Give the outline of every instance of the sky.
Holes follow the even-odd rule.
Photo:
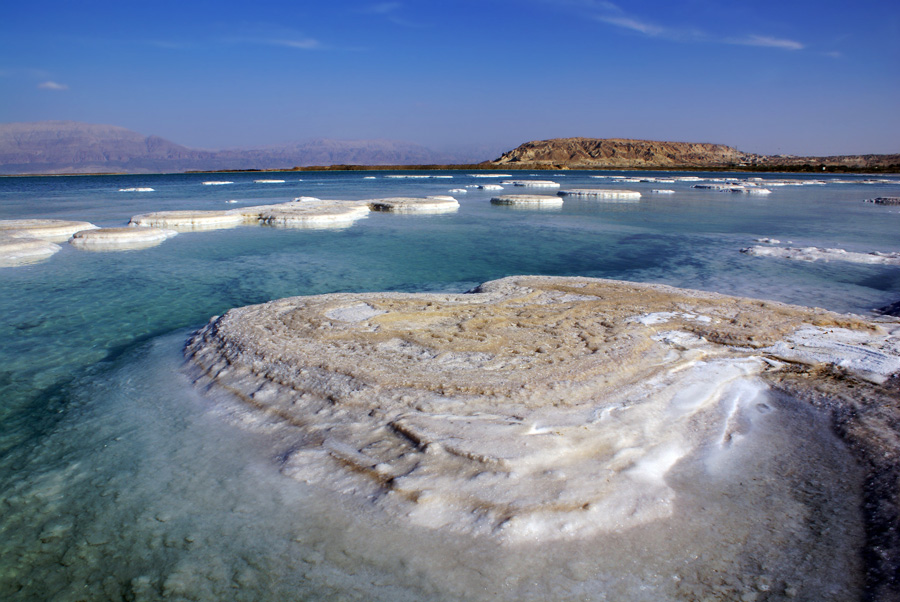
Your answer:
[[[546,0],[266,1],[79,1],[7,0],[0,23],[0,122],[67,120],[116,125],[192,147],[213,149],[272,145],[320,138],[405,140],[435,149],[510,148],[529,140],[577,136],[723,143],[751,153],[814,155],[900,152],[900,3],[895,1],[761,0]]]

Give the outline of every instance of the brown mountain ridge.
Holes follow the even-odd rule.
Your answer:
[[[878,155],[847,155],[823,157],[803,157],[784,155],[762,155],[747,153],[723,144],[655,141],[627,139],[599,139],[576,137],[526,142],[492,162],[495,166],[555,169],[696,169],[822,170],[900,171],[900,154]]]

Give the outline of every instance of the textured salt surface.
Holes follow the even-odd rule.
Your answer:
[[[286,203],[249,207],[233,210],[250,223],[258,223],[280,227],[313,229],[328,228],[342,228],[350,226],[354,222],[367,216],[370,210],[365,202],[351,201],[321,200],[303,197],[301,199]]]
[[[558,194],[561,196],[567,196],[583,198],[610,199],[633,200],[640,199],[641,193],[636,191],[615,189],[571,189],[567,190],[561,190]]]
[[[241,421],[274,420],[296,433],[294,447],[282,457],[284,474],[355,499],[422,527],[515,543],[573,539],[667,523],[683,501],[674,484],[682,467],[699,462],[715,473],[734,449],[753,454],[765,437],[764,421],[779,420],[767,382],[785,366],[777,358],[817,365],[833,361],[836,368],[867,378],[875,367],[883,375],[897,366],[899,330],[892,332],[858,318],[790,306],[655,286],[576,278],[513,277],[483,285],[476,294],[459,295],[348,294],[288,299],[232,310],[200,331],[185,348],[191,364],[202,372],[196,382],[244,401]],[[803,346],[808,328],[840,329],[854,335],[840,338],[863,358],[876,353],[879,361],[838,362],[828,349],[788,357],[777,345],[785,340]],[[789,521],[790,543],[777,544],[779,555],[811,555],[818,527],[806,532],[803,517],[819,510],[793,498],[786,516],[752,519]],[[763,493],[742,511],[765,514],[777,494]],[[859,550],[863,544],[842,527],[848,549]],[[859,578],[859,567],[845,557],[842,569]],[[770,554],[768,541],[748,554]]]
[[[500,183],[504,185],[510,185],[520,187],[545,188],[559,188],[560,184],[556,182],[545,180],[507,180]]]
[[[502,195],[491,199],[491,203],[499,205],[539,206],[560,206],[564,203],[563,199],[557,196],[541,195]]]
[[[52,242],[36,238],[19,236],[0,231],[0,267],[14,267],[43,261],[59,251],[62,247]]]
[[[246,218],[239,212],[231,211],[194,211],[184,210],[182,211],[164,211],[137,215],[131,218],[129,225],[136,226],[148,226],[173,229],[179,231],[186,231],[214,229],[235,227],[246,222]]]
[[[749,255],[761,257],[772,257],[808,261],[840,261],[865,264],[900,265],[900,253],[888,253],[878,252],[864,253],[847,251],[842,249],[837,249],[813,247],[798,248],[792,247],[772,247],[755,246],[741,249],[741,252]]]
[[[64,242],[77,232],[98,227],[88,222],[50,219],[17,219],[13,220],[0,220],[0,233],[5,233],[14,237],[28,237],[40,239],[52,242]]]
[[[76,232],[70,240],[70,244],[80,249],[94,251],[113,251],[134,250],[152,247],[157,245],[178,233],[174,230],[145,226],[132,226],[119,228],[101,228]]]
[[[371,211],[399,213],[423,213],[427,214],[451,212],[459,210],[459,203],[452,196],[434,196],[423,198],[414,198],[400,197],[366,200]]]

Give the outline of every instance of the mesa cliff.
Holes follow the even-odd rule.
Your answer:
[[[839,170],[871,170],[900,171],[900,154],[884,155],[847,155],[827,157],[804,157],[784,155],[762,155],[747,153],[726,145],[709,143],[674,142],[624,139],[601,139],[577,137],[527,142],[504,154],[492,163],[497,166],[554,169],[648,169],[652,168],[667,169],[740,169]]]

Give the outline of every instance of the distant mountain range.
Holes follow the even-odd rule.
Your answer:
[[[722,144],[674,142],[621,139],[566,138],[527,142],[492,161],[484,160],[496,155],[485,149],[468,153],[442,154],[413,143],[384,140],[315,140],[296,144],[259,148],[214,151],[191,149],[156,136],[146,136],[120,127],[65,121],[0,124],[0,174],[120,173],[172,173],[192,171],[291,169],[313,166],[357,166],[414,167],[480,163],[483,168],[527,169],[714,169],[900,172],[900,154],[820,157],[774,156],[746,153]]]
[[[443,155],[417,144],[388,140],[337,140],[321,139],[296,144],[261,148],[213,151],[192,149],[156,136],[146,136],[121,127],[66,121],[44,121],[46,122],[0,124],[0,174],[63,173],[164,173],[197,170],[262,169],[288,169],[299,166],[347,164],[372,165],[424,164],[471,162],[473,158]]]

